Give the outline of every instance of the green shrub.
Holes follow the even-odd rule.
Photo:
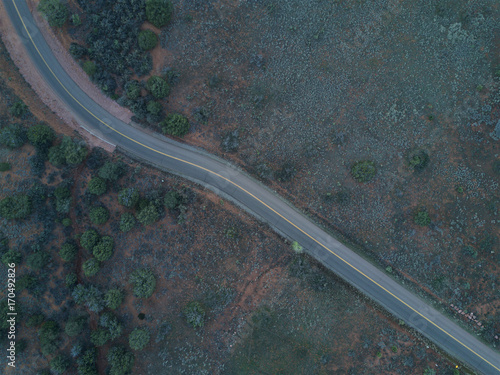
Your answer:
[[[107,330],[100,328],[98,328],[98,329],[91,332],[91,343],[97,347],[100,347],[106,344],[109,339],[110,341],[110,334]]]
[[[110,366],[110,370],[109,375],[118,375],[129,374],[132,370],[135,360],[134,355],[122,347],[112,347],[109,351],[107,355],[108,362]]]
[[[177,191],[171,190],[166,193],[164,199],[164,203],[167,209],[171,210],[176,209],[179,205],[183,203],[182,201],[182,197],[181,196]]]
[[[22,255],[18,250],[12,249],[9,250],[3,254],[1,260],[3,264],[7,266],[9,264],[14,263],[17,265],[21,262],[22,258]]]
[[[73,58],[78,59],[88,54],[88,49],[83,46],[79,44],[75,43],[71,43],[69,48],[69,52]]]
[[[31,291],[32,290],[33,290],[37,283],[37,278],[31,274],[26,274],[16,279],[16,287],[18,290],[22,290],[26,289]]]
[[[85,326],[87,321],[87,317],[79,315],[77,316],[70,317],[66,323],[65,328],[65,332],[68,336],[73,337],[79,335],[83,330]]]
[[[431,222],[430,216],[429,216],[428,212],[424,209],[417,209],[419,210],[415,211],[413,217],[414,223],[420,226],[429,226]]]
[[[45,318],[43,314],[39,313],[38,314],[34,314],[29,317],[26,322],[26,326],[29,327],[37,327],[41,325],[45,320]]]
[[[143,30],[139,33],[138,40],[139,47],[146,51],[150,50],[156,47],[156,46],[158,42],[158,38],[156,34],[153,31],[149,30]]]
[[[98,207],[92,207],[90,210],[89,216],[92,223],[99,225],[105,224],[108,221],[109,217],[109,212],[106,208],[101,206],[96,206]]]
[[[4,218],[9,220],[18,219],[23,219],[30,215],[32,211],[32,203],[29,197],[25,194],[16,194],[5,198],[0,201],[0,216]]]
[[[11,149],[22,147],[26,142],[27,138],[26,137],[26,131],[21,125],[17,124],[11,124],[0,130],[0,144],[1,144]]]
[[[146,86],[147,88],[156,99],[162,99],[166,97],[170,92],[170,88],[167,82],[162,78],[158,76],[157,76],[152,75],[148,80]]]
[[[413,152],[408,155],[408,162],[409,164],[414,170],[419,171],[425,168],[428,164],[429,160],[429,156],[426,152],[422,150],[418,150],[418,151]]]
[[[126,83],[124,87],[126,95],[128,99],[135,100],[140,96],[141,92],[141,88],[138,81],[134,80],[131,80]]]
[[[40,123],[28,129],[27,134],[28,141],[36,148],[42,150],[47,150],[52,144],[55,138],[55,134],[52,128],[42,123]]]
[[[89,193],[96,195],[101,195],[105,193],[107,189],[107,185],[105,180],[99,177],[93,177],[89,182],[87,186],[87,189]]]
[[[155,101],[149,101],[147,105],[147,110],[150,114],[154,116],[158,116],[161,113],[162,107],[160,103]]]
[[[112,238],[108,236],[103,236],[96,246],[94,246],[93,250],[93,254],[96,259],[102,262],[107,260],[110,259],[113,254],[113,250],[114,244],[113,238]]]
[[[194,328],[203,327],[204,323],[205,315],[205,310],[203,306],[198,302],[192,301],[185,307],[183,312],[187,322],[190,325]]]
[[[150,333],[146,329],[136,328],[129,334],[129,344],[132,349],[137,350],[141,350],[145,348],[149,342],[150,338]]]
[[[38,6],[38,11],[42,13],[47,20],[50,26],[55,27],[62,27],[66,21],[68,15],[68,11],[66,5],[60,0],[41,0]]]
[[[351,168],[351,174],[354,179],[359,182],[367,182],[373,179],[376,173],[376,167],[374,162],[365,160],[366,161],[359,161],[353,164]]]
[[[34,253],[33,253],[28,256],[26,261],[28,266],[33,269],[36,270],[40,270],[44,268],[49,262],[51,257],[50,256],[47,252],[43,251],[38,251]]]
[[[122,324],[120,322],[117,317],[110,312],[106,312],[104,313],[103,313],[99,320],[99,325],[107,329],[110,335],[110,339],[112,340],[117,338],[122,335],[123,328]]]
[[[92,229],[89,229],[82,234],[80,238],[80,243],[82,247],[89,251],[93,249],[93,248],[98,242],[100,238],[98,232]]]
[[[24,118],[26,114],[27,114],[29,110],[27,105],[24,102],[20,101],[16,101],[9,109],[9,111],[12,116],[19,118]]]
[[[99,169],[98,173],[99,177],[112,182],[117,181],[126,171],[125,167],[126,167],[124,163],[122,162],[113,163],[113,162],[108,161]]]
[[[69,368],[70,362],[64,355],[60,354],[55,357],[50,361],[51,369],[55,374],[62,374],[66,372],[66,370]]]
[[[67,218],[62,219],[61,223],[64,227],[68,227],[72,225],[72,222],[70,218],[66,217]]]
[[[70,242],[67,242],[62,245],[60,250],[59,253],[60,257],[65,261],[70,262],[74,261],[78,252],[77,248],[74,244]]]
[[[188,133],[190,127],[189,122],[187,118],[179,114],[171,114],[166,117],[166,119],[159,124],[165,134],[174,135],[172,136],[182,137]]]
[[[121,215],[119,226],[120,230],[125,233],[129,231],[134,227],[136,223],[136,219],[135,218],[131,213],[125,212],[125,213]]]
[[[142,209],[141,209],[137,215],[137,220],[143,224],[144,225],[150,225],[156,222],[159,218],[159,213],[157,209],[153,204],[149,204],[149,205]]]
[[[80,164],[85,158],[87,154],[87,150],[83,142],[76,141],[65,135],[60,145],[54,146],[49,149],[49,162],[58,167],[65,166],[63,165],[68,164],[74,166]]]
[[[65,278],[65,285],[69,288],[71,288],[76,285],[78,281],[77,276],[75,273],[69,273]]]
[[[139,192],[136,188],[125,188],[120,191],[118,195],[118,202],[126,207],[131,208],[135,206],[138,202],[140,197]]]
[[[122,303],[124,298],[124,294],[121,290],[117,288],[113,288],[108,291],[105,295],[105,300],[107,307],[113,310],[117,309]]]
[[[85,275],[85,276],[90,277],[96,275],[100,269],[100,262],[95,258],[91,258],[89,259],[83,263],[82,268]]]
[[[173,11],[173,7],[172,3],[168,0],[146,0],[146,14],[147,20],[155,26],[155,27],[160,28],[166,25],[170,22],[172,15]]]
[[[97,351],[95,347],[91,347],[84,352],[77,360],[78,368],[78,375],[98,375],[96,365],[97,355]]]
[[[5,162],[0,162],[0,172],[10,171],[9,170],[11,169],[11,165],[9,163]]]
[[[59,337],[60,330],[59,326],[55,321],[49,320],[44,323],[39,330],[39,335],[42,353],[46,356],[53,354],[58,348],[57,342]]]
[[[82,67],[85,72],[89,77],[93,77],[97,71],[97,69],[96,64],[92,61],[85,61],[82,66]]]
[[[79,15],[77,14],[72,14],[71,17],[71,21],[73,25],[73,26],[77,27],[81,25],[81,20]]]
[[[156,286],[156,279],[154,275],[151,270],[147,269],[139,269],[131,273],[130,278],[130,282],[132,283],[134,295],[141,298],[149,298],[153,293]]]

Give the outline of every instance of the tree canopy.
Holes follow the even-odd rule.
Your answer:
[[[156,286],[156,279],[154,275],[151,270],[147,269],[139,269],[131,273],[130,277],[130,281],[133,285],[134,295],[141,298],[149,298],[152,294]]]
[[[38,6],[38,9],[44,16],[48,21],[50,26],[55,27],[62,27],[67,20],[68,12],[66,5],[60,0],[41,0]]]
[[[160,28],[166,25],[170,22],[173,11],[173,6],[171,2],[167,0],[146,0],[146,12],[147,20],[155,26],[155,27]]]
[[[189,120],[185,117],[179,114],[169,114],[164,121],[160,122],[160,126],[165,134],[173,135],[174,136],[181,137],[185,135],[189,132],[190,125],[189,124]]]
[[[139,45],[143,50],[147,51],[152,49],[156,46],[158,42],[158,38],[156,34],[152,31],[147,29],[143,30],[139,33],[138,40]]]
[[[167,97],[170,92],[170,88],[167,82],[162,78],[158,76],[152,75],[148,80],[146,86],[147,88],[156,99],[161,99]]]

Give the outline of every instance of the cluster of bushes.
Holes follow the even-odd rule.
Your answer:
[[[65,4],[60,0],[41,0],[38,6],[38,10],[42,13],[52,27],[62,27],[65,23],[67,19],[68,15],[68,10]]]
[[[109,260],[113,256],[114,242],[113,237],[107,236],[101,236],[93,229],[89,229],[83,233],[80,238],[80,244],[85,249],[92,252],[93,257],[83,263],[82,268],[85,275],[89,277],[94,276],[100,269],[101,262]]]

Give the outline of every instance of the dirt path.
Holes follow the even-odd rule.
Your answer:
[[[27,93],[21,82],[12,86],[17,95],[29,105],[31,111],[46,121],[58,132],[68,135],[72,135],[76,132],[85,138],[89,146],[101,147],[110,152],[114,151],[115,146],[103,141],[87,131],[79,124],[76,116],[61,103],[60,99],[45,82],[32,62],[6,13],[2,2],[0,2],[0,34],[13,63],[17,66],[21,75],[42,101],[55,115],[47,115],[40,107],[35,98]],[[108,103],[113,101],[101,94],[95,93],[98,89],[90,90],[93,86],[89,80],[81,78],[84,73],[78,65],[71,58],[68,52],[65,59],[62,47],[58,48],[55,37],[49,35],[50,29],[47,23],[34,11],[35,19],[39,28],[60,62],[75,81],[87,94],[97,100],[115,116],[121,119],[130,121],[131,114],[117,105],[113,106]],[[30,9],[34,9],[34,4],[29,1]]]

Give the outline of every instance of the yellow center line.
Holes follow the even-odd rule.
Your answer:
[[[14,6],[26,32],[34,47],[45,64],[56,80],[71,98],[87,112],[98,121],[114,132],[131,141],[145,148],[164,156],[200,169],[205,171],[222,179],[233,185],[257,201],[285,221],[301,232],[354,270],[372,282],[395,299],[420,316],[441,331],[468,350],[500,372],[500,369],[448,332],[401,299],[350,263],[337,254],[311,235],[306,232],[253,194],[248,191],[241,186],[227,178],[211,170],[196,164],[176,157],[155,149],[140,142],[120,132],[102,120],[76,99],[61,81],[51,68],[44,58],[34,41],[26,25],[14,0],[13,1]]]

